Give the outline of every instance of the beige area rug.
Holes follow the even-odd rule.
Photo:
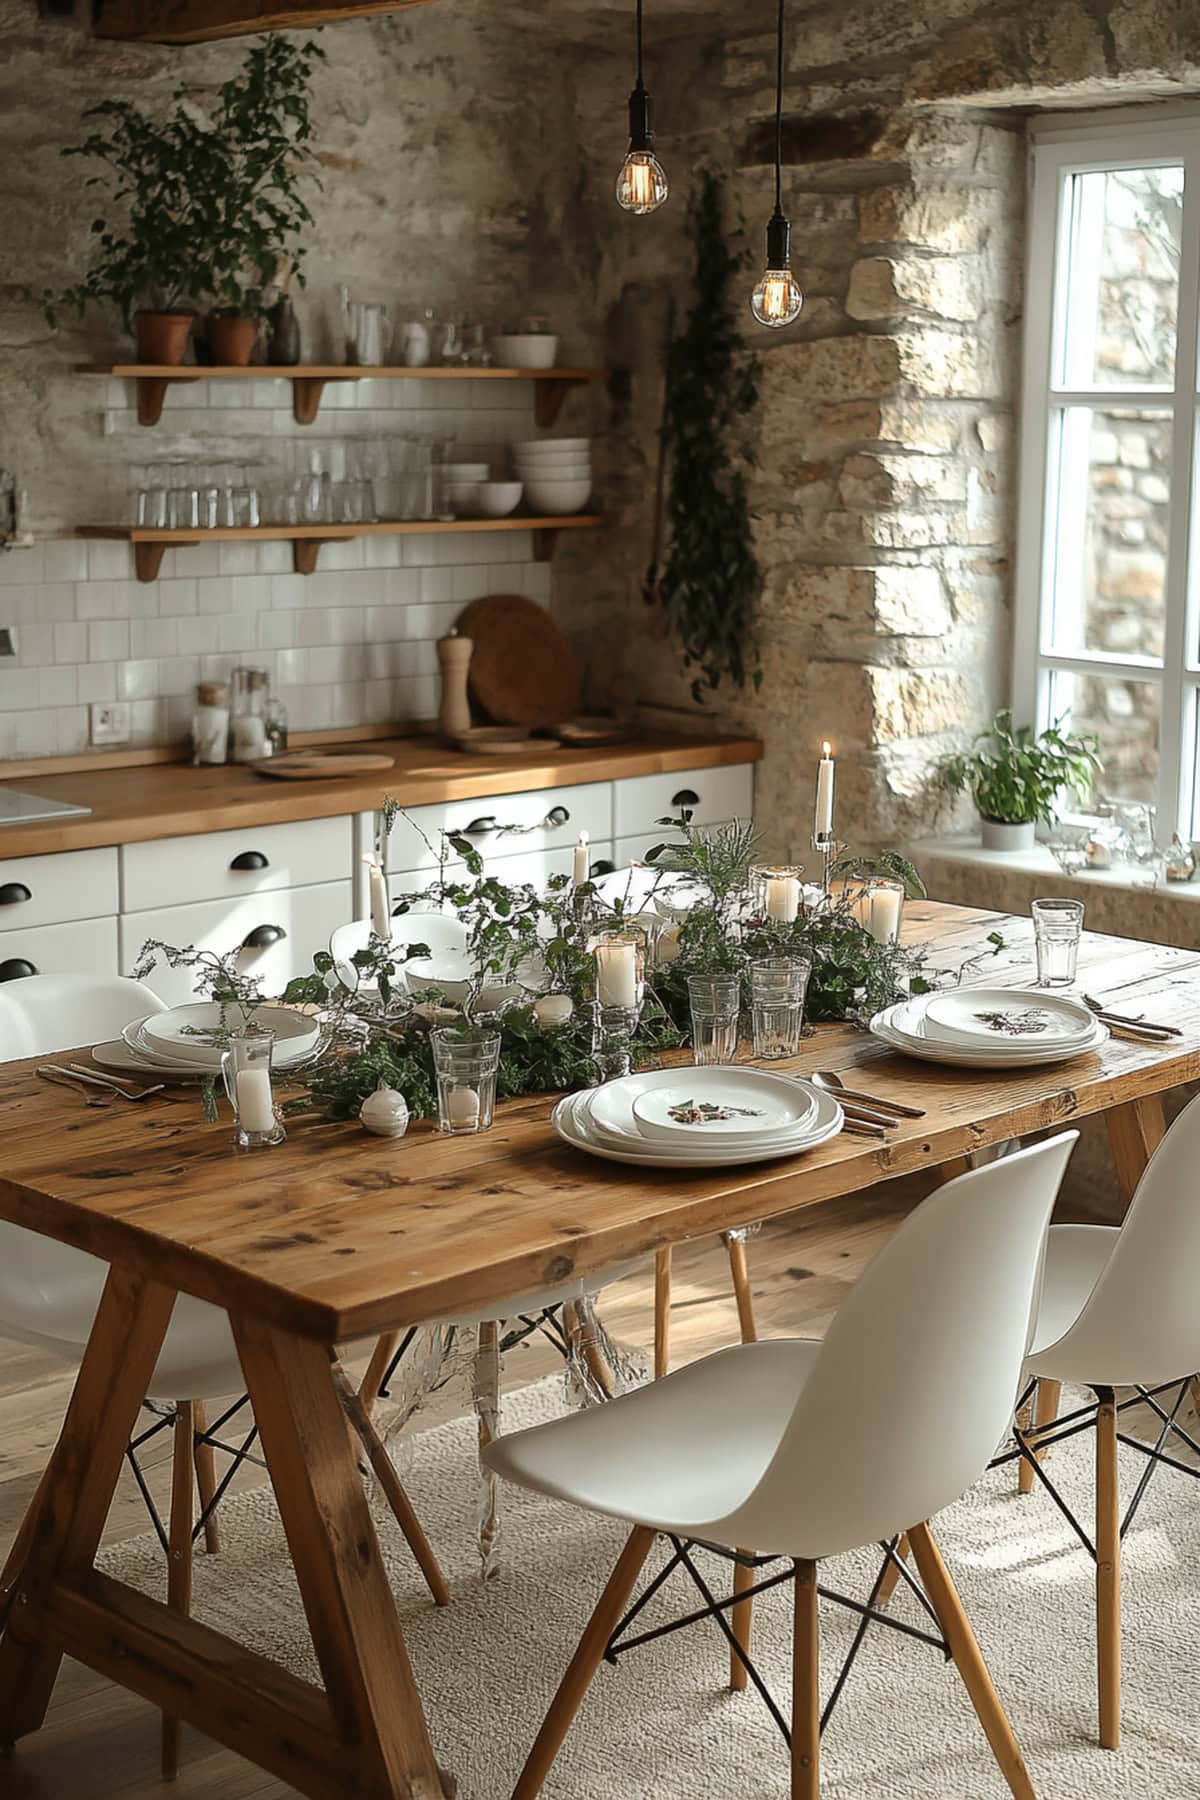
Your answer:
[[[1160,1469],[1126,1544],[1124,1748],[1112,1755],[1095,1746],[1093,1568],[1045,1494],[1018,1499],[1012,1467],[992,1474],[939,1521],[938,1535],[1025,1753],[1040,1800],[1190,1800],[1200,1793],[1200,1482]],[[473,1421],[458,1420],[420,1434],[405,1459],[407,1484],[453,1588],[452,1606],[435,1611],[388,1514],[380,1519],[381,1536],[439,1757],[458,1776],[460,1800],[505,1800],[623,1538],[622,1527],[511,1488],[504,1490],[503,1574],[485,1588],[479,1582],[474,1532],[478,1500]],[[757,1695],[727,1692],[725,1642],[708,1620],[602,1667],[544,1792],[551,1800],[782,1800],[788,1787],[785,1746]],[[829,1800],[987,1800],[1007,1795],[956,1674],[933,1649],[874,1626],[824,1741],[824,1795]],[[196,1613],[312,1679],[316,1673],[277,1515],[267,1491],[235,1496],[223,1510],[223,1553],[197,1557]],[[786,1714],[789,1690],[790,1614],[786,1587],[756,1602],[754,1652]],[[108,1553],[108,1570],[157,1594],[166,1586],[161,1554],[148,1536]],[[1054,1470],[1069,1498],[1088,1514],[1090,1439],[1084,1436],[1053,1451]],[[562,1382],[551,1378],[506,1400],[507,1428],[550,1417],[565,1405]],[[825,1583],[865,1599],[878,1559],[855,1556],[822,1568]],[[853,1628],[849,1613],[822,1605],[823,1661],[826,1684]],[[650,1624],[693,1607],[695,1592],[679,1574],[642,1617]],[[1130,1493],[1142,1459],[1122,1449],[1123,1491]],[[919,1615],[907,1599],[896,1602],[914,1622]]]

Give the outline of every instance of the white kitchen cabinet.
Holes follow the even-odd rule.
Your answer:
[[[85,918],[110,917],[118,912],[118,876],[117,851],[112,847],[13,858],[0,858],[0,935]]]
[[[389,839],[386,864],[388,871],[403,875],[421,873],[430,879],[436,874],[439,848],[444,832],[466,835],[489,863],[538,852],[571,851],[581,830],[594,842],[612,841],[613,783],[601,782],[444,803],[415,808],[397,818]]]
[[[59,974],[78,973],[106,976],[118,974],[118,922],[116,916],[110,916],[0,932],[0,982],[37,974]],[[5,1059],[0,1045],[0,1061]]]
[[[325,883],[333,879],[350,879],[353,846],[352,819],[346,816],[265,826],[256,826],[129,844],[121,848],[122,913],[132,913],[205,899],[239,901],[247,896]]]
[[[753,815],[753,765],[729,765],[636,777],[614,782],[614,817],[613,836],[616,841],[653,832],[657,820],[688,813],[695,824],[710,824],[734,818],[748,819]],[[659,828],[659,842],[664,828]]]
[[[129,974],[145,940],[152,938],[178,948],[192,946],[225,953],[240,946],[239,967],[257,978],[265,995],[276,996],[292,977],[310,972],[313,952],[326,948],[333,929],[353,917],[352,888],[347,869],[346,879],[310,886],[132,913],[120,919],[120,971]],[[159,966],[149,978],[149,985],[171,1005],[194,999],[192,975],[187,969],[172,970]]]

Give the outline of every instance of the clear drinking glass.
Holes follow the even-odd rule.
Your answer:
[[[750,966],[752,1013],[753,1053],[756,1058],[771,1060],[795,1055],[799,1051],[806,991],[812,965],[807,959],[795,957],[757,959]]]
[[[632,1065],[632,1048],[640,1017],[640,1007],[604,1006],[597,1004],[594,1009],[592,1047],[600,1083],[628,1075]]]
[[[445,1134],[460,1135],[484,1131],[492,1125],[501,1037],[499,1032],[456,1025],[435,1030],[431,1036],[438,1091],[439,1130]]]
[[[644,935],[639,931],[607,934],[593,945],[596,973],[596,1004],[602,1009],[639,1009],[643,1000],[646,944]]]
[[[1033,900],[1031,908],[1034,926],[1037,967],[1037,985],[1045,987],[1069,986],[1074,982],[1085,908],[1083,902],[1072,899],[1048,898]]]
[[[756,915],[771,924],[795,922],[803,899],[803,865],[784,865],[752,864],[748,872],[752,905]]]
[[[894,944],[899,942],[903,914],[904,888],[900,881],[884,877],[871,877],[866,880],[854,903],[855,915],[865,931],[880,944]]]
[[[731,1064],[736,1060],[740,1006],[740,982],[737,976],[694,976],[687,977],[692,1027],[694,1062],[697,1066]]]
[[[235,1114],[234,1142],[240,1147],[249,1149],[273,1146],[283,1141],[286,1133],[274,1101],[271,1082],[271,1069],[275,1032],[252,1026],[233,1038],[222,1058],[221,1067],[225,1090]]]

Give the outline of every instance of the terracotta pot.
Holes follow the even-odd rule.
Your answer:
[[[214,364],[218,366],[246,366],[250,364],[258,333],[258,320],[236,316],[210,314],[207,321],[208,338]]]
[[[187,313],[162,313],[139,311],[134,316],[137,359],[139,363],[155,365],[180,365],[183,361],[194,316]]]

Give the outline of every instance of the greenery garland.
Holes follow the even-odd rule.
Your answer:
[[[684,329],[668,343],[661,441],[671,466],[668,495],[669,546],[661,568],[656,560],[647,571],[643,597],[665,609],[668,626],[682,642],[685,669],[698,669],[690,687],[698,703],[726,677],[741,689],[749,676],[756,690],[761,682],[753,615],[762,578],[754,553],[745,478],[737,463],[754,461],[748,445],[736,437],[742,422],[757,407],[760,364],[747,354],[730,285],[747,260],[729,249],[723,229],[721,183],[706,171],[689,207],[688,220],[694,251],[694,298]]]

